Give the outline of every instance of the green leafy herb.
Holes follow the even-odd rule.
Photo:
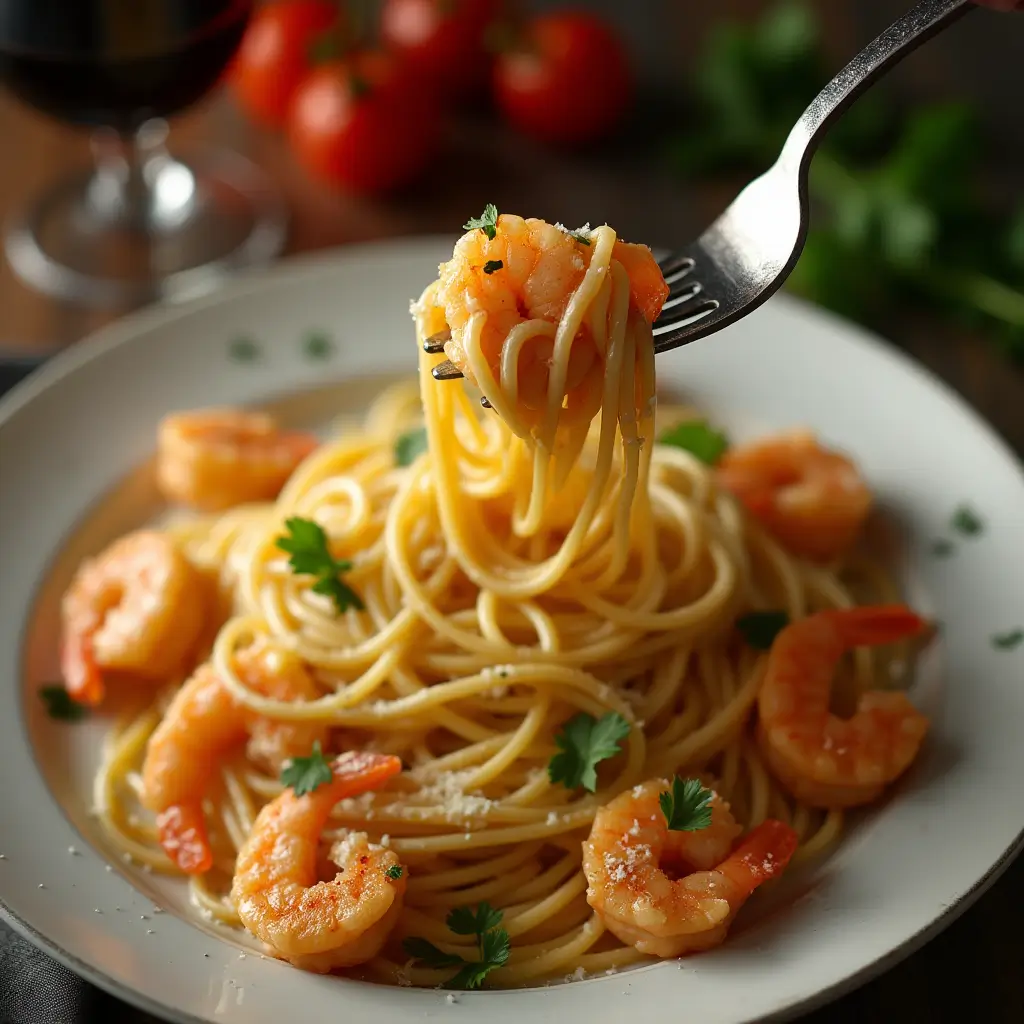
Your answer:
[[[490,203],[485,206],[482,216],[475,218],[470,218],[463,226],[464,230],[480,229],[490,239],[494,239],[497,231],[498,210],[494,204]]]
[[[284,767],[280,776],[282,784],[292,788],[296,796],[302,796],[313,791],[321,785],[331,782],[333,775],[330,761],[323,755],[319,741],[315,741],[310,756],[292,758]]]
[[[291,517],[284,522],[289,535],[277,538],[276,547],[290,554],[289,564],[295,573],[315,576],[316,580],[311,588],[313,592],[331,597],[339,614],[351,606],[362,611],[365,607],[359,595],[339,577],[352,569],[351,561],[335,559],[330,553],[325,532],[321,526],[312,520],[299,517]]]
[[[388,878],[396,880],[401,878],[404,872],[403,866],[395,864],[388,867],[385,872]]]
[[[77,722],[88,716],[88,708],[74,700],[63,686],[59,685],[45,686],[39,690],[40,697],[45,705],[47,713],[52,719],[68,722]]]
[[[475,909],[468,907],[456,907],[449,913],[446,923],[454,934],[476,936],[479,961],[467,961],[461,956],[443,951],[427,940],[419,937],[409,937],[402,942],[406,953],[424,965],[439,969],[458,966],[459,970],[448,982],[449,987],[471,989],[478,988],[489,973],[507,962],[510,951],[510,941],[506,930],[501,928],[502,912],[493,908],[487,902],[480,902]]]
[[[503,916],[502,912],[491,907],[485,900],[478,904],[475,909],[467,906],[454,908],[447,917],[446,922],[450,930],[457,935],[479,935],[498,927],[501,922]]]
[[[597,784],[596,764],[615,756],[620,752],[622,742],[630,733],[630,723],[617,712],[610,712],[598,719],[586,713],[581,713],[568,720],[554,738],[556,746],[561,751],[551,758],[548,768],[549,777],[552,783],[560,783],[569,789],[584,788],[591,792],[595,792]]]
[[[736,626],[747,644],[751,647],[758,650],[766,650],[770,649],[778,633],[789,624],[789,615],[784,611],[763,611],[745,614],[737,620]]]
[[[335,348],[334,344],[327,334],[323,332],[311,332],[306,337],[303,344],[305,354],[310,360],[321,361],[328,359],[333,353]]]
[[[919,106],[904,116],[883,91],[875,88],[856,102],[833,129],[812,164],[809,184],[816,215],[802,255],[788,283],[792,289],[839,312],[873,324],[914,298],[970,323],[989,328],[995,341],[1015,358],[1024,358],[1024,206],[1014,211],[991,209],[977,173],[984,147],[976,111],[956,102]],[[682,175],[717,178],[735,172],[738,183],[763,170],[776,158],[789,129],[828,78],[828,64],[818,22],[810,3],[782,0],[754,24],[722,23],[711,33],[695,68],[692,87],[695,103],[685,131],[672,145],[670,156]]]
[[[395,441],[394,452],[396,465],[403,467],[411,465],[424,452],[428,450],[428,441],[425,427],[421,427],[403,434]]]
[[[711,826],[712,812],[710,804],[713,794],[711,790],[705,788],[697,778],[682,779],[677,776],[673,779],[671,791],[662,792],[659,797],[660,805],[668,824],[668,829],[674,831],[697,831]]]
[[[592,244],[587,229],[578,229],[578,230],[568,232],[569,236],[578,243],[589,246]]]
[[[489,260],[484,264],[483,269],[485,274],[489,275],[503,268],[503,261],[499,260]]]
[[[261,351],[257,343],[247,337],[239,337],[232,340],[228,347],[228,355],[233,361],[241,363],[250,363],[260,359]]]
[[[942,558],[950,556],[954,552],[955,548],[954,544],[948,540],[939,538],[931,543],[930,550],[933,556]]]
[[[984,524],[980,517],[967,505],[961,505],[954,513],[951,519],[951,527],[956,531],[966,536],[978,536],[983,530]]]
[[[465,963],[464,959],[456,954],[447,953],[424,938],[412,936],[403,940],[403,948],[407,954],[426,966],[437,969],[441,969],[458,966]]]
[[[703,420],[684,421],[663,432],[659,438],[657,443],[673,446],[689,452],[706,464],[713,465],[719,460],[728,447],[728,441],[725,434],[712,428]]]
[[[1020,628],[1003,633],[995,634],[991,637],[992,644],[995,648],[1003,650],[1013,650],[1024,641],[1024,629],[1018,629]]]

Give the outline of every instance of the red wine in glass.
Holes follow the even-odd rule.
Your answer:
[[[42,291],[96,305],[132,304],[165,294],[201,289],[214,283],[219,270],[272,258],[284,242],[284,214],[279,200],[262,173],[242,157],[222,151],[199,153],[186,162],[172,157],[165,148],[166,119],[197,103],[217,84],[238,47],[252,11],[253,0],[0,0],[0,82],[27,105],[63,122],[92,129],[96,164],[89,174],[65,182],[9,227],[5,239],[7,254],[17,273]]]

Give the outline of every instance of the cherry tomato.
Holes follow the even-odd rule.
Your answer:
[[[259,7],[251,19],[229,73],[229,81],[240,104],[253,119],[269,127],[283,127],[293,94],[311,67],[310,50],[324,34],[339,28],[339,6],[331,0],[285,0]]]
[[[440,133],[439,119],[433,101],[407,70],[400,67],[393,56],[371,51],[355,55],[344,61],[332,61],[314,68],[296,91],[289,113],[288,136],[297,160],[314,176],[356,192],[379,194],[408,183],[424,169],[434,154]]]
[[[527,23],[523,46],[500,54],[493,71],[496,103],[510,122],[524,133],[547,142],[581,143],[592,141],[606,134],[622,116],[631,95],[631,77],[625,47],[605,23],[589,13],[566,11],[540,16]]]
[[[397,53],[445,98],[465,97],[476,87],[485,88],[492,60],[484,44],[485,33],[501,14],[502,0],[385,0],[380,23],[381,37],[388,48]]]

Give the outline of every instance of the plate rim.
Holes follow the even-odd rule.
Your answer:
[[[264,282],[278,283],[335,265],[376,256],[411,256],[418,251],[431,254],[452,237],[428,235],[382,240],[292,256],[271,267],[242,273],[209,295],[185,301],[159,303],[130,314],[92,333],[59,353],[0,399],[0,428],[47,388],[108,352],[138,340],[139,335],[201,311],[237,299],[259,289]],[[996,862],[944,910],[903,942],[829,986],[767,1014],[742,1018],[746,1021],[787,1019],[827,1003],[867,982],[912,954],[959,917],[989,889],[1024,850],[1024,824]],[[845,332],[849,340],[909,372],[979,429],[987,443],[996,449],[1024,480],[1024,463],[1006,439],[971,405],[937,374],[877,335],[834,314],[786,294],[772,299],[774,306],[788,306],[800,315]],[[15,931],[74,972],[119,999],[162,1018],[189,1024],[205,1024],[205,1019],[155,1000],[142,991],[125,985],[67,951],[13,911],[0,896],[0,915]],[[17,659],[23,662],[23,650],[19,649]]]

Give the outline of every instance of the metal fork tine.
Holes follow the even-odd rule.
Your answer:
[[[694,269],[695,262],[692,257],[680,254],[676,254],[667,258],[659,264],[663,275],[667,281],[671,283],[670,279],[683,277]]]
[[[458,379],[463,377],[462,372],[452,363],[447,359],[432,368],[431,373],[435,380],[440,381],[448,381]]]
[[[676,291],[675,287],[670,292],[669,296],[662,308],[662,315],[666,309],[670,309],[694,298],[703,291],[703,285],[698,281],[687,281],[682,282]]]
[[[428,354],[441,354],[447,341],[451,340],[451,333],[450,329],[445,329],[425,339],[423,343],[423,350]]]

